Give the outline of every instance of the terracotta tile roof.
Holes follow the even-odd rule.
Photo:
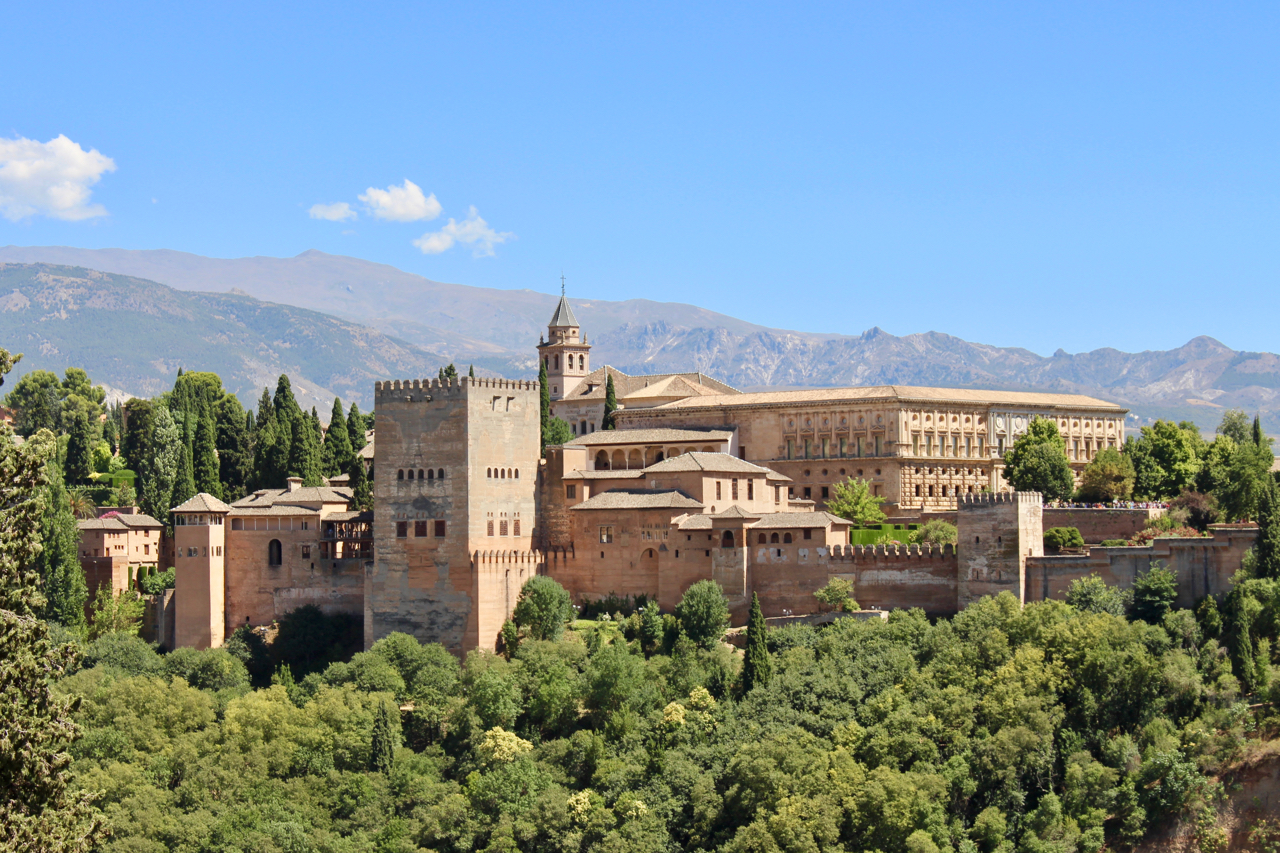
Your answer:
[[[121,514],[114,517],[120,520],[122,524],[130,528],[160,528],[164,526],[163,523],[148,515],[140,513],[132,514]]]
[[[285,489],[259,490],[234,502],[232,508],[249,508],[278,505],[293,505],[323,503],[349,503],[352,498],[351,488],[345,487],[302,487],[291,492]]]
[[[675,409],[765,406],[775,405],[814,405],[862,402],[988,404],[1022,407],[1104,409],[1120,414],[1128,411],[1117,404],[1083,395],[887,385],[849,388],[826,388],[740,393],[682,399],[655,407],[652,411],[663,411]]]
[[[566,474],[564,479],[606,480],[613,479],[638,479],[644,477],[644,471],[637,469],[593,471],[576,470]]]
[[[607,365],[597,369],[584,377],[574,391],[565,397],[565,401],[603,400],[606,394],[607,376],[613,376],[616,396],[623,405],[628,398],[636,400],[667,397],[716,396],[735,395],[739,393],[735,388],[699,372],[689,373],[631,376]]]
[[[77,527],[79,531],[94,530],[125,531],[131,529],[120,521],[118,517],[113,516],[109,518],[77,519]]]
[[[810,528],[824,528],[830,525],[849,527],[850,522],[826,512],[795,512],[791,513],[767,513],[755,515],[746,513],[739,517],[744,517],[757,519],[745,525],[749,529],[758,530]],[[678,530],[708,530],[713,528],[713,519],[725,513],[721,513],[716,516],[706,514],[690,515],[678,523]]]
[[[574,510],[692,508],[702,508],[702,504],[680,490],[658,490],[620,489],[607,491],[594,496],[570,508]]]
[[[232,508],[225,503],[209,494],[201,492],[179,506],[172,508],[170,512],[203,512],[226,513]]]
[[[567,443],[568,446],[592,446],[618,444],[661,444],[685,442],[709,442],[728,441],[732,439],[734,433],[730,430],[654,428],[656,429],[645,429],[599,430],[577,438]]]
[[[735,504],[731,506],[727,509],[710,515],[711,518],[738,519],[749,518],[754,519],[760,517],[760,514],[753,513],[749,513],[741,508],[740,506]]]
[[[655,474],[690,471],[704,471],[712,473],[748,473],[762,475],[773,474],[778,477],[782,476],[771,470],[724,453],[709,453],[697,451],[692,451],[665,459],[650,466],[644,470],[646,474]]]
[[[373,521],[373,512],[368,510],[362,511],[351,511],[331,513],[323,518],[325,522],[336,521],[342,522],[357,521]]]
[[[229,515],[239,517],[264,516],[319,516],[320,510],[316,508],[302,506],[281,504],[281,505],[250,507],[234,506],[230,511]]]

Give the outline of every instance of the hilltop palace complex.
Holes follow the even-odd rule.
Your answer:
[[[376,382],[372,465],[375,511],[353,512],[345,478],[311,489],[292,479],[285,489],[259,491],[228,504],[203,494],[173,509],[176,578],[170,645],[216,647],[239,625],[263,626],[305,603],[362,616],[366,647],[393,630],[461,652],[493,647],[526,579],[549,574],[580,602],[609,595],[648,596],[670,610],[690,585],[707,577],[721,584],[739,624],[756,592],[767,616],[815,611],[814,592],[835,576],[850,579],[864,608],[920,607],[933,616],[952,614],[977,597],[1008,590],[1023,602],[1061,596],[1073,579],[1094,573],[1123,586],[1159,558],[1178,571],[1180,601],[1224,591],[1254,531],[1222,527],[1208,540],[1159,539],[1146,548],[1090,548],[1080,554],[1044,556],[1041,531],[1050,526],[1078,526],[1090,543],[1130,535],[1146,522],[1148,510],[1066,510],[1043,508],[1038,494],[1012,493],[1002,479],[1002,455],[1034,416],[1056,420],[1077,475],[1100,449],[1123,445],[1126,409],[1099,399],[1074,395],[891,386],[744,393],[700,373],[630,376],[608,366],[592,369],[588,342],[563,296],[536,351],[547,371],[552,413],[570,424],[575,438],[540,455],[540,390],[537,382],[465,377],[453,382],[406,380]],[[866,480],[894,518],[948,517],[959,527],[957,546],[850,546],[847,521],[824,511],[834,485],[852,477]],[[82,561],[91,578],[120,587],[142,548],[158,554],[157,523],[144,517],[83,522]],[[602,430],[608,377],[617,393],[616,430]]]

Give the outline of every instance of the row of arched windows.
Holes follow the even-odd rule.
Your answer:
[[[782,534],[781,542],[784,544],[791,544],[793,540],[792,534],[789,532]],[[774,544],[779,544],[779,534],[775,532],[768,537],[768,542]],[[757,544],[766,544],[766,534],[762,532],[758,534]]]
[[[553,368],[548,360],[544,358],[544,362],[548,368],[558,370],[560,367],[559,355],[554,356],[554,368]],[[571,371],[574,367],[574,355],[569,353],[566,357],[566,367]],[[577,355],[578,365],[578,369],[585,370],[585,355]]]
[[[520,474],[519,469],[507,468],[486,468],[486,477],[490,479],[520,479]]]
[[[943,485],[938,488],[940,488],[942,497],[954,497],[960,494],[961,486],[949,486]],[[914,493],[916,497],[922,497],[922,487],[918,483],[914,488]],[[935,485],[927,486],[928,497],[935,497]],[[967,487],[967,494],[974,494],[974,487],[971,485]]]
[[[441,480],[445,479],[445,472],[443,468],[438,469],[416,469],[398,469],[396,480],[415,480],[415,472],[417,480]]]

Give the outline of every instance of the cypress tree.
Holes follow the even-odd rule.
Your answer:
[[[267,420],[274,416],[275,409],[270,394],[269,389],[264,386],[263,392],[260,398],[254,427],[255,431],[260,430],[265,426]]]
[[[335,476],[348,469],[352,454],[350,437],[340,398],[335,398],[327,431],[325,435],[323,450],[324,471],[327,476]]]
[[[545,449],[547,441],[547,436],[551,421],[550,406],[550,396],[546,363],[543,359],[540,368],[539,376],[540,392],[540,455],[545,458]]]
[[[753,593],[753,599],[749,617],[742,675],[742,693],[745,697],[753,688],[760,685],[767,685],[771,678],[772,672],[771,660],[766,641],[766,626],[757,594]]]
[[[351,510],[371,510],[373,505],[372,484],[365,471],[363,460],[357,456],[353,456],[347,470],[349,477],[349,487],[352,492]]]
[[[222,491],[219,497],[224,500],[233,500],[244,494],[247,482],[252,477],[252,413],[245,411],[235,395],[227,394],[213,407],[219,478]]]
[[[179,443],[179,463],[178,472],[170,499],[170,509],[177,506],[194,497],[197,492],[194,476],[191,452],[185,443]]]
[[[313,487],[322,485],[321,452],[319,438],[320,428],[318,418],[313,411],[312,416],[301,412],[293,425],[293,431],[288,462],[288,477],[302,477],[304,486]]]
[[[77,552],[79,533],[60,471],[55,460],[48,463],[48,484],[44,489],[44,507],[40,524],[40,538],[43,547],[37,559],[36,565],[43,581],[46,599],[45,618],[74,629],[84,627],[87,590],[84,574],[79,562]]]
[[[1255,547],[1256,557],[1256,573],[1259,578],[1280,578],[1280,492],[1274,479],[1268,477],[1262,486],[1258,504],[1258,519],[1259,531]]]
[[[214,419],[210,413],[200,417],[196,428],[193,465],[195,490],[209,494],[221,500],[223,496],[222,481],[216,442],[216,434],[217,430]]]
[[[277,419],[288,418],[291,422],[302,415],[302,411],[293,394],[290,381],[285,373],[279,377],[276,391],[272,400],[273,406]]]
[[[442,386],[445,381],[445,375],[444,368],[440,367],[438,371],[438,381]]]
[[[1252,428],[1252,435],[1254,444],[1260,448],[1266,446],[1266,441],[1261,427],[1259,415],[1255,415]]]
[[[346,422],[352,454],[356,454],[366,446],[366,419],[361,413],[356,403],[352,402]]]
[[[469,366],[468,376],[471,378],[475,378],[474,367],[473,364]]]
[[[105,837],[103,817],[93,806],[90,795],[69,792],[71,755],[65,750],[80,734],[71,712],[76,700],[53,693],[52,684],[77,662],[78,653],[74,644],[52,645],[47,623],[35,617],[44,609],[36,563],[40,548],[42,504],[40,493],[50,472],[46,466],[56,453],[56,441],[51,432],[38,431],[21,447],[14,445],[12,429],[0,423],[0,519],[0,731],[5,732],[0,763],[0,831],[10,849],[51,851],[91,849]],[[15,361],[9,353],[0,348],[0,383]]]
[[[68,439],[66,455],[66,477],[70,483],[83,483],[88,481],[92,472],[92,454],[91,449],[92,439],[91,428],[86,414],[77,410],[74,414]]]
[[[372,733],[369,768],[371,772],[389,774],[393,768],[395,750],[399,745],[400,738],[397,721],[393,719],[389,701],[385,700],[379,704],[375,717]]]
[[[155,408],[149,459],[145,460],[143,467],[143,482],[141,505],[145,513],[167,524],[170,509],[175,505],[171,500],[181,464],[181,453],[182,443],[178,428],[166,406],[160,405]]]
[[[614,414],[618,408],[616,395],[613,378],[610,373],[607,377],[604,412],[602,423],[602,429],[609,430],[615,429],[615,419]]]

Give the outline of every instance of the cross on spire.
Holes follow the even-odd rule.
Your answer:
[[[562,284],[562,298],[565,294],[565,277],[563,273],[562,274],[561,278]]]

